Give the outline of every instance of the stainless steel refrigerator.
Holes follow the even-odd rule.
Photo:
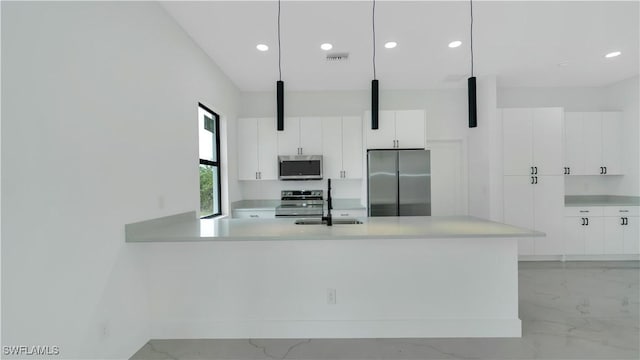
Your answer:
[[[430,151],[426,150],[369,150],[367,155],[368,171],[368,216],[431,216],[431,196]]]

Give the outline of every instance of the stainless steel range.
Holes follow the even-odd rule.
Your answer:
[[[276,208],[276,217],[301,217],[305,218],[314,217],[322,217],[323,213],[323,190],[283,190],[281,193],[281,205]]]

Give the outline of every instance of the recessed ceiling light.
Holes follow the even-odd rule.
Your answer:
[[[388,42],[384,44],[385,48],[392,49],[390,48],[395,48],[397,45],[397,43],[392,41],[390,42]]]
[[[263,44],[259,44],[255,47],[260,51],[264,51],[263,52],[268,50],[270,48],[267,45]]]
[[[457,41],[453,41],[448,44],[449,49],[450,48],[454,48],[459,47],[462,43],[463,42],[459,41],[455,40]]]
[[[616,52],[611,52],[605,55],[605,58],[611,58],[616,57],[622,54],[621,53],[620,51],[614,51]]]
[[[321,49],[327,51],[332,49],[333,48],[332,44],[328,43],[324,43],[320,45]]]

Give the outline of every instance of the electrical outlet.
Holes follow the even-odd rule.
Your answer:
[[[333,305],[336,304],[336,289],[330,288],[328,289],[327,290],[327,304]]]

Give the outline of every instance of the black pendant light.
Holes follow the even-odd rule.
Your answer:
[[[473,128],[477,127],[477,115],[476,92],[476,77],[474,76],[473,59],[473,9],[472,0],[470,0],[470,30],[471,28],[470,35],[471,63],[471,76],[468,80],[468,105],[469,117],[468,121],[469,128]]]
[[[278,38],[278,59],[279,79],[276,84],[277,102],[277,131],[284,131],[284,82],[282,81],[281,60],[281,51],[280,28],[280,0],[278,0],[277,32]]]
[[[376,51],[375,28],[375,0],[373,0],[372,23],[373,45],[373,78],[371,86],[371,129],[377,130],[379,127],[378,119],[379,111],[379,86],[378,81],[376,78],[376,64],[375,59]]]

